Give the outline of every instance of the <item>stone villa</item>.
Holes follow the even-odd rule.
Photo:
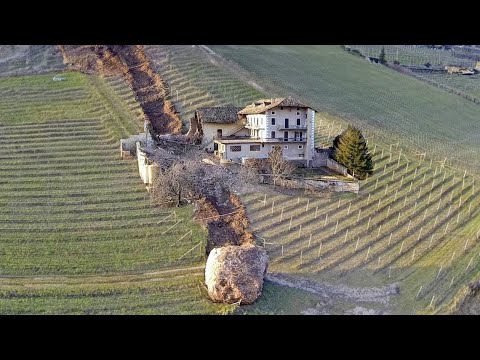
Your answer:
[[[243,163],[246,159],[257,158],[266,158],[274,146],[281,146],[286,159],[300,162],[305,166],[311,166],[314,153],[314,132],[315,110],[292,97],[287,98],[261,99],[243,108],[239,108],[231,106],[223,107],[210,107],[196,109],[195,118],[198,124],[199,132],[203,139],[203,145],[207,151],[212,151],[224,161]]]

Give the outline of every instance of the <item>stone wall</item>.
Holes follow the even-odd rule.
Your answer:
[[[120,142],[120,147],[122,158],[124,158],[125,152],[129,152],[133,157],[136,153],[136,143],[139,142],[143,145],[145,145],[145,141],[147,141],[147,146],[149,146],[153,145],[153,141],[149,132],[147,134],[145,132],[134,135],[133,135],[125,139],[121,139]]]
[[[324,149],[319,149],[313,153],[312,166],[313,168],[326,167],[327,165],[327,161],[329,157],[329,151],[328,149],[322,150]]]
[[[328,158],[326,161],[326,166],[330,169],[338,173],[348,177],[350,176],[348,173],[348,169],[344,166],[338,163],[332,159]]]
[[[158,165],[149,160],[145,152],[140,148],[140,142],[136,142],[136,151],[139,173],[141,178],[145,185],[152,185],[158,177],[158,174],[160,170]]]
[[[320,180],[293,178],[288,179],[282,179],[282,186],[292,189],[300,189],[317,190],[337,192],[350,192],[359,193],[359,182],[355,180],[348,181],[348,180],[330,180],[324,179]],[[270,175],[265,174],[261,174],[259,178],[261,183],[268,184],[273,184],[273,182]]]

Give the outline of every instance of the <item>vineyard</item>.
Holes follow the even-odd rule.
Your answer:
[[[235,62],[250,72],[257,83],[277,89],[282,89],[283,93],[299,97],[322,113],[326,112],[352,122],[374,136],[375,141],[380,140],[386,143],[395,143],[399,141],[407,148],[420,152],[427,152],[427,157],[437,160],[447,159],[446,163],[474,172],[480,171],[479,132],[478,105],[465,99],[385,67],[369,64],[365,59],[349,54],[338,46],[216,46],[211,47],[214,51]],[[339,125],[346,122],[338,121]]]
[[[145,46],[145,50],[152,62],[152,66],[168,83],[170,90],[170,100],[174,102],[184,121],[188,121],[192,117],[196,108],[206,106],[220,106],[230,104],[237,106],[242,106],[263,96],[261,92],[237,78],[232,76],[230,72],[210,62],[203,51],[197,47],[185,46]]]
[[[65,65],[64,66],[62,56],[53,45],[0,45],[0,76],[12,76],[48,72],[64,69]]]
[[[455,94],[460,95],[469,99],[475,99],[475,103],[480,103],[480,76],[479,74],[467,76],[461,76],[463,75],[423,71],[425,72],[414,72],[413,75],[422,80],[431,83]]]
[[[478,105],[382,66],[375,66],[334,46],[211,46],[228,60],[197,46],[145,46],[153,66],[168,83],[170,96],[186,124],[197,107],[230,104],[241,106],[265,96],[293,95],[319,109],[316,120],[316,144],[328,147],[349,121],[363,129],[375,161],[375,173],[361,184],[360,194],[299,192],[289,196],[266,185],[259,185],[263,190],[243,196],[258,244],[265,247],[270,257],[269,273],[285,273],[311,280],[354,287],[381,287],[399,283],[400,293],[393,298],[392,313],[445,313],[463,287],[478,276],[480,258],[479,139]],[[132,92],[119,77],[105,78],[69,72],[56,74],[64,80],[53,81],[54,74],[0,78],[0,314],[184,314],[231,313],[236,307],[209,303],[203,284],[206,231],[193,221],[193,206],[171,209],[154,206],[139,179],[136,162],[119,158],[119,139],[143,130],[144,115]],[[312,293],[266,282],[263,295],[254,306],[237,308],[238,313],[299,313],[319,301]],[[0,57],[11,58],[2,72],[33,70],[28,61],[61,67],[48,48],[25,48],[15,64],[13,47],[1,46]],[[328,307],[330,314],[351,312],[353,302],[336,298]],[[406,48],[413,54],[439,50]],[[395,48],[387,49],[387,60],[396,55]],[[467,91],[477,91],[473,79]]]
[[[387,133],[384,128],[398,126],[407,134],[408,124],[417,129],[426,125],[404,120],[403,122],[382,124],[381,131],[369,126],[363,127],[376,163],[375,174],[362,183],[360,194],[301,194],[289,196],[266,187],[264,191],[247,195],[244,199],[258,242],[265,246],[271,259],[270,271],[292,273],[313,279],[355,286],[367,286],[400,283],[401,291],[395,302],[395,313],[428,313],[443,311],[461,288],[478,275],[480,250],[480,206],[478,190],[478,179],[472,170],[467,172],[450,166],[447,161],[432,158],[433,153],[423,151]],[[376,90],[377,100],[392,115],[397,110],[402,117],[415,115],[428,124],[429,112],[437,101],[429,98],[435,96],[457,102],[462,101],[417,81],[393,72],[376,68],[367,71],[373,77],[378,70],[383,80],[388,79],[388,87],[400,82],[397,88],[380,96]],[[374,111],[373,99],[363,105],[360,85],[353,84],[344,76],[335,81],[323,82],[323,77],[335,77],[335,69],[332,64],[331,73],[316,79],[317,89],[314,93],[329,100],[330,109],[338,108],[348,100],[357,108]],[[196,50],[189,47],[169,47],[171,63],[185,59],[183,74],[194,74],[197,66],[209,69],[197,84],[204,82],[221,86],[213,74],[218,66],[197,55],[187,56]],[[329,145],[335,136],[345,128],[343,119],[322,112],[317,115],[316,141],[320,145]],[[252,312],[281,312],[271,302],[288,302],[272,295],[269,300],[261,299]],[[444,129],[435,132],[449,132],[452,139],[458,130],[446,125],[447,119],[443,118]],[[270,70],[257,65],[263,61],[257,56],[255,74],[266,73]],[[178,91],[180,101],[188,103],[190,95]],[[229,102],[228,95],[236,94],[234,89],[215,104]],[[428,138],[424,131],[418,131],[418,141]],[[394,100],[406,98],[412,102],[396,104]],[[283,59],[289,60],[289,51],[296,54],[289,46]],[[343,61],[343,54],[328,48]],[[470,123],[473,129],[473,116],[475,108],[471,108],[472,116]],[[302,89],[302,82],[297,82],[296,90]],[[404,95],[405,87],[413,93]],[[186,75],[183,81],[188,83],[190,78]],[[282,91],[277,82],[276,92]],[[315,67],[324,66],[320,61]],[[276,81],[272,74],[269,80]],[[161,46],[158,51],[166,50]],[[347,66],[351,60],[345,60]]]
[[[365,56],[378,57],[383,46],[385,49],[385,59],[390,62],[398,61],[402,64],[423,65],[427,63],[440,66],[451,65],[455,65],[467,67],[475,67],[475,61],[473,60],[460,57],[462,51],[453,49],[454,50],[449,51],[438,49],[429,48],[425,46],[409,45],[347,45],[352,49],[357,49]]]
[[[478,274],[480,242],[480,204],[474,178],[442,167],[430,161],[419,161],[405,158],[397,147],[383,148],[377,145],[375,149],[376,174],[362,184],[360,195],[345,194],[334,196],[300,194],[295,197],[272,193],[266,196],[253,193],[245,198],[257,237],[263,241],[271,259],[270,269],[274,271],[287,272],[295,271],[302,275],[317,274],[319,279],[336,282],[369,283],[364,279],[373,279],[381,283],[401,282],[402,290],[398,312],[411,313],[427,309],[434,296],[433,305],[439,306],[448,303],[459,289]]]
[[[385,45],[385,56],[388,62],[398,61],[403,65],[423,65],[428,63],[434,66],[443,68],[447,65],[455,65],[470,68],[475,68],[476,61],[459,57],[464,54],[458,50],[454,51],[437,50],[424,47],[401,45]],[[448,74],[446,71],[442,72],[435,71],[424,68],[422,71],[414,70],[408,73],[422,80],[446,90],[452,93],[460,95],[470,100],[475,99],[478,104],[480,101],[480,74],[466,76],[455,74]],[[378,57],[383,45],[351,45],[350,48],[359,50],[364,55]]]
[[[103,79],[76,73],[62,73],[63,81],[52,81],[53,74],[0,79],[0,244],[0,313],[201,313],[222,311],[223,307],[209,303],[202,292],[201,279],[205,257],[206,231],[193,222],[193,208],[163,209],[153,205],[139,178],[136,161],[119,159],[118,139],[143,130],[142,114],[129,88],[118,78]]]

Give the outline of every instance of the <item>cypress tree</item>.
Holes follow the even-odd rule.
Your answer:
[[[385,64],[386,62],[386,60],[385,49],[383,45],[379,56],[379,60],[381,64]]]
[[[349,173],[354,175],[357,178],[362,180],[366,178],[367,174],[369,175],[373,173],[373,161],[369,152],[365,139],[359,129],[351,125],[349,125],[345,131],[334,141],[334,160],[347,168]]]

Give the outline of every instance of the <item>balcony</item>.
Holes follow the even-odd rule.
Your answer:
[[[243,136],[230,135],[228,136],[214,136],[213,139],[216,140],[259,140],[262,138],[258,137],[252,137],[247,135]]]
[[[290,138],[278,137],[276,138],[271,138],[265,139],[265,142],[293,142],[304,143],[308,140],[305,138],[298,138],[292,137]]]
[[[265,127],[264,125],[256,124],[252,124],[246,123],[245,126],[245,128],[250,129],[264,129]]]
[[[279,125],[278,129],[281,130],[302,130],[307,131],[307,126],[305,125],[290,125],[287,127],[286,128],[284,124],[283,125]]]

